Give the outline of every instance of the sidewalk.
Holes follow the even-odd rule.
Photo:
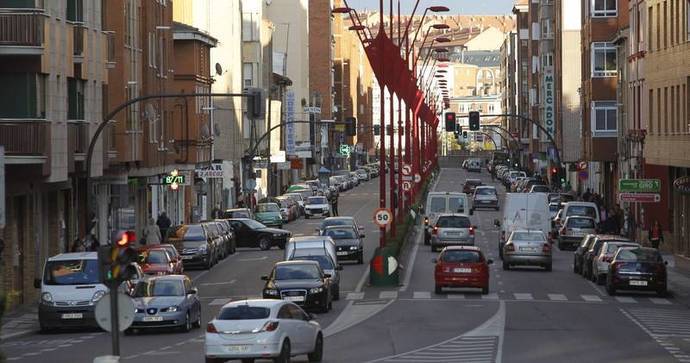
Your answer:
[[[662,252],[663,259],[667,262],[667,270],[669,289],[682,296],[690,296],[690,270],[679,268],[676,264],[676,256],[670,253]]]
[[[39,330],[38,317],[38,307],[33,303],[32,305],[23,306],[13,311],[6,314],[3,318],[0,330],[0,341],[30,334]]]

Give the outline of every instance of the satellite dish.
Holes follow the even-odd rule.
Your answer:
[[[218,63],[216,63],[215,66],[215,70],[217,75],[219,76],[223,74],[223,70],[221,65]]]

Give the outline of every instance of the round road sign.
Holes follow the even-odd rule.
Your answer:
[[[406,192],[411,190],[412,186],[411,182],[407,181],[404,181],[402,184],[403,191],[405,191]]]
[[[415,174],[414,179],[415,177],[414,181],[415,179],[415,183],[419,183],[421,182],[421,178],[420,174]]]
[[[411,175],[412,171],[412,169],[410,165],[409,164],[405,164],[402,169],[402,171],[403,175],[407,176]]]
[[[135,309],[134,303],[132,298],[122,293],[118,293],[118,327],[120,331],[123,331],[130,327],[134,319]],[[96,321],[101,328],[110,332],[111,328],[110,293],[106,293],[96,304],[95,309],[95,315]]]
[[[375,211],[374,218],[374,222],[380,227],[386,227],[391,222],[392,218],[392,214],[390,210],[384,208],[380,208]]]

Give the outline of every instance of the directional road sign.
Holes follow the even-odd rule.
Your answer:
[[[660,194],[656,193],[619,193],[619,198],[621,202],[645,203],[656,203],[660,202],[661,198]]]
[[[421,182],[421,178],[420,174],[415,174],[414,179],[415,183],[419,183]]]
[[[409,181],[404,181],[402,184],[403,191],[408,192],[406,191],[410,191],[412,187],[412,183]]]
[[[392,218],[392,214],[390,210],[385,208],[380,208],[375,211],[374,216],[374,222],[380,227],[386,227],[391,222]]]
[[[661,188],[661,181],[658,179],[620,179],[619,182],[619,191],[623,193],[659,193]]]
[[[412,169],[411,165],[407,164],[405,164],[402,169],[402,172],[404,176],[408,176],[412,174]]]

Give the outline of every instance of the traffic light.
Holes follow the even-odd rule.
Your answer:
[[[456,114],[453,112],[447,112],[445,115],[446,128],[446,132],[454,132],[456,129]]]
[[[379,134],[380,136],[381,126],[379,125],[373,125],[373,131],[374,135],[378,136]]]
[[[135,235],[133,231],[119,231],[116,235],[111,246],[101,246],[98,250],[98,255],[100,275],[101,281],[105,284],[112,284],[116,286],[122,282],[130,279],[136,274],[136,270],[131,264],[137,261],[138,255],[136,251],[131,245],[136,239]]]
[[[464,139],[467,139],[468,138],[468,134],[467,131],[463,131],[462,134]]]
[[[100,246],[97,251],[98,255],[99,272],[100,282],[107,285],[113,280],[112,271],[113,264],[112,257],[112,246]]]
[[[250,120],[254,120],[261,119],[265,118],[265,91],[261,88],[253,88],[245,88],[244,93],[248,95],[247,102],[247,116]]]
[[[480,113],[477,111],[473,111],[469,112],[469,129],[472,131],[479,131],[480,127]]]
[[[554,176],[556,176],[558,172],[558,169],[556,167],[552,167],[550,171],[551,171],[551,175]]]
[[[352,117],[348,117],[345,119],[346,127],[346,136],[356,136],[357,132],[356,133],[357,127],[357,122],[356,118]]]

